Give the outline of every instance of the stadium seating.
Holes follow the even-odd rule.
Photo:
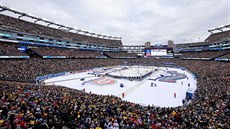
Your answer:
[[[31,49],[39,55],[44,56],[66,56],[68,58],[95,58],[103,56],[103,55],[100,54],[96,51],[83,50],[73,49],[62,48],[48,47],[39,47],[37,48],[36,48]]]
[[[22,32],[26,33],[33,34],[43,37],[43,36],[47,36],[63,40],[86,43],[101,45],[109,46],[114,47],[118,47],[122,46],[122,44],[121,40],[117,40],[105,39],[83,35],[70,32],[68,32],[60,30],[54,28],[48,27],[42,25],[36,24],[26,21],[1,14],[0,15],[0,19],[1,19],[0,23],[1,27],[8,29]]]
[[[186,52],[180,54],[183,54],[179,57],[182,58],[207,58],[212,59],[223,55],[230,52],[230,50],[226,50],[224,51],[209,51],[195,52]]]
[[[226,54],[220,57],[221,58],[226,58],[230,59],[230,54]]]
[[[216,33],[211,34],[210,36],[205,39],[206,42],[219,43],[217,42],[229,41],[230,39],[230,30],[227,31]]]
[[[137,58],[137,54],[135,53],[119,52],[105,52],[105,54],[112,58]]]
[[[137,55],[124,52],[104,52],[111,58],[101,59],[94,59],[101,54],[94,51],[84,51],[73,49],[67,49],[44,47],[31,48],[31,50],[41,56],[62,56],[75,57],[78,59],[44,59],[35,56],[27,59],[0,59],[0,128],[9,128],[13,129],[17,128],[24,129],[47,129],[51,128],[58,129],[230,129],[229,97],[230,75],[230,64],[225,62],[215,61],[186,60],[174,59],[138,58],[129,58]],[[194,99],[191,100],[188,105],[177,107],[160,108],[153,105],[144,106],[123,100],[115,96],[107,95],[98,95],[61,86],[52,85],[48,86],[35,84],[35,79],[39,76],[63,72],[80,70],[106,66],[121,65],[127,62],[135,62],[135,64],[156,64],[162,67],[164,63],[186,68],[195,74],[197,78],[197,88]],[[122,45],[121,40],[111,40],[98,38],[77,34],[35,24],[25,21],[0,14],[0,27],[24,33],[28,33],[43,36],[47,36],[60,39],[78,42],[83,42],[118,47]],[[203,58],[230,57],[225,51],[211,51],[205,52],[182,53],[182,57],[191,58]],[[19,52],[15,46],[4,43],[0,43],[0,55],[25,55]],[[228,30],[227,32],[214,34],[208,37],[207,41],[212,42],[221,41],[230,35]],[[124,59],[119,57],[125,57]]]
[[[2,42],[0,42],[0,56],[24,56],[28,54],[23,53],[18,50],[17,50],[16,46],[12,45],[13,44],[9,44]]]
[[[25,78],[30,79],[30,77],[34,78],[35,76],[64,71],[90,68],[100,66],[114,65],[121,64],[125,61],[143,64],[151,62],[159,63],[168,62],[172,62],[176,65],[189,69],[197,75],[197,89],[194,100],[189,105],[184,107],[166,108],[161,108],[153,106],[143,106],[125,101],[123,101],[119,98],[114,96],[105,96],[85,93],[85,92],[67,88],[60,86],[49,86],[30,84],[7,82],[1,82],[0,85],[1,90],[0,95],[1,100],[0,103],[1,114],[0,121],[0,126],[7,128],[14,128],[19,125],[22,128],[97,128],[95,127],[108,129],[109,127],[125,129],[128,128],[149,128],[153,129],[162,128],[229,128],[229,97],[230,74],[229,63],[213,61],[199,61],[189,60],[167,59],[100,59],[98,62],[93,59],[57,59],[47,60],[36,58],[30,58],[32,59],[16,60],[0,60],[1,76],[18,79]]]

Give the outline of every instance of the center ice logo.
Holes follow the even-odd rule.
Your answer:
[[[106,78],[99,78],[94,80],[93,80],[89,83],[96,85],[111,85],[116,83],[116,81],[112,79]]]

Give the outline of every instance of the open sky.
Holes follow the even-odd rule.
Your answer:
[[[217,27],[228,24],[230,23],[230,0],[0,0],[1,5],[13,8],[19,11],[31,14],[35,16],[39,17],[72,27],[96,33],[122,37],[122,41],[124,45],[143,45],[146,41],[150,41],[152,45],[157,44],[166,44],[168,40],[172,40],[176,43],[204,41],[210,33],[207,30]]]

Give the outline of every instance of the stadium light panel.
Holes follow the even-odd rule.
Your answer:
[[[45,18],[41,18],[45,21],[49,21]]]
[[[73,29],[77,30],[76,26],[75,28],[74,26]]]
[[[9,7],[10,10],[15,11],[17,10],[11,7]]]
[[[33,15],[29,13],[27,13],[28,16],[32,16],[33,18]]]

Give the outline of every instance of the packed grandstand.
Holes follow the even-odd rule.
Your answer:
[[[1,81],[0,102],[0,124],[1,128],[23,128],[32,128],[36,129],[41,128],[59,128],[100,129],[135,129],[142,128],[161,129],[159,128],[204,129],[204,128],[215,129],[220,128],[225,129],[230,128],[230,104],[229,99],[230,87],[230,71],[229,67],[230,55],[230,49],[207,50],[207,44],[221,44],[223,43],[228,44],[230,38],[229,31],[220,32],[216,34],[211,34],[205,42],[205,50],[200,51],[178,52],[179,57],[167,58],[146,58],[138,56],[134,53],[130,53],[120,50],[122,44],[121,40],[84,35],[65,31],[47,26],[40,25],[9,16],[0,14],[0,32],[1,36],[0,49],[0,77]],[[109,95],[105,96],[87,93],[77,90],[55,85],[47,86],[40,84],[36,84],[37,77],[69,71],[76,71],[98,67],[120,65],[126,62],[131,62],[137,64],[145,64],[150,62],[158,65],[171,64],[185,68],[193,72],[197,78],[197,88],[195,96],[190,104],[186,106],[170,108],[161,108],[154,106],[142,106],[131,102],[123,101],[118,97]],[[21,52],[18,48],[24,49],[26,48],[25,52]],[[191,44],[187,44],[186,48],[191,48]],[[199,44],[193,48],[200,47]]]

